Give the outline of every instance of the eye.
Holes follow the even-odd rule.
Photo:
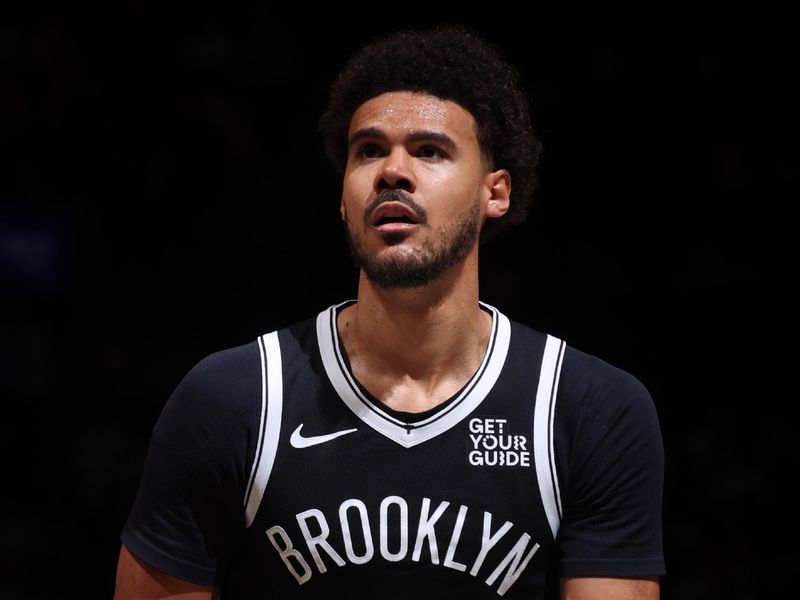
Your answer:
[[[379,146],[375,144],[365,144],[358,149],[357,154],[359,157],[367,159],[375,158],[380,156],[381,151]]]
[[[425,145],[420,147],[417,151],[417,156],[421,158],[434,160],[438,160],[444,158],[445,154],[438,148],[434,146],[429,145]]]

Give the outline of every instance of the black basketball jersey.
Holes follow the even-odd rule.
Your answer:
[[[490,305],[481,305],[493,318],[492,333],[482,364],[465,386],[449,400],[422,414],[390,410],[360,385],[349,370],[338,339],[335,316],[346,303],[328,308],[313,319],[264,335],[254,343],[217,353],[201,361],[176,389],[155,427],[141,488],[121,539],[131,552],[165,572],[194,582],[221,586],[223,599],[344,597],[349,598],[497,598],[543,598],[547,574],[599,576],[649,576],[663,573],[660,521],[662,462],[660,433],[652,402],[644,387],[629,374],[567,346],[563,341],[511,321]]]

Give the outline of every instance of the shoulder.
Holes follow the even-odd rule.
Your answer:
[[[233,421],[244,424],[252,420],[254,413],[260,409],[261,372],[258,342],[254,340],[245,344],[216,351],[201,358],[189,369],[177,385],[164,406],[154,429],[155,440],[171,440],[188,442],[189,437],[208,440],[220,431],[230,427]]]
[[[187,372],[175,390],[173,403],[191,402],[195,410],[212,409],[234,410],[246,398],[248,404],[256,394],[260,400],[260,390],[266,374],[267,348],[270,337],[277,336],[284,359],[297,360],[301,355],[310,353],[316,346],[316,316],[257,336],[247,343],[222,349],[209,354],[197,361]]]
[[[610,435],[613,431],[626,436],[660,436],[660,428],[653,398],[644,383],[631,373],[596,356],[568,346],[565,350],[558,392],[557,412],[567,428],[586,436],[588,440]]]
[[[630,371],[613,364],[598,356],[572,346],[568,340],[564,340],[558,363],[556,414],[556,425],[572,436],[582,433],[607,431],[607,427],[625,425],[625,429],[653,432],[659,426],[653,399],[646,385]],[[562,341],[529,326],[512,321],[512,338],[516,347],[540,364],[547,341]]]
[[[595,404],[622,406],[630,404],[650,404],[652,400],[649,392],[644,383],[631,373],[596,356],[567,345],[564,353],[561,380],[559,387],[564,396]]]
[[[564,342],[557,361],[559,371],[558,382],[558,402],[563,408],[594,412],[599,410],[604,412],[636,408],[650,410],[653,405],[652,397],[643,382],[630,372],[599,357],[581,350],[570,345],[569,340],[561,340],[529,326],[515,321],[511,321],[512,343],[515,348],[538,364],[544,354],[548,339],[552,342]]]
[[[557,453],[562,458],[559,462],[565,485],[609,480],[627,480],[631,473],[649,472],[655,475],[663,464],[663,446],[660,425],[654,401],[646,386],[633,374],[594,355],[567,346],[565,350],[556,403],[555,433]]]
[[[563,354],[559,359],[562,385],[579,392],[595,394],[610,390],[618,392],[623,388],[635,394],[647,393],[645,387],[635,376],[619,367],[611,364],[599,357],[581,350],[572,346],[568,340],[564,340],[523,323],[509,319],[511,330],[511,345],[517,350],[536,358],[543,353],[546,345],[550,343],[563,344]]]
[[[200,359],[186,374],[176,389],[177,394],[190,396],[200,403],[213,402],[221,396],[228,396],[250,386],[254,379],[260,378],[260,354],[258,340],[253,340],[245,344],[213,352]]]

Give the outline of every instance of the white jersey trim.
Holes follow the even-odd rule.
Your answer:
[[[319,347],[326,374],[337,393],[354,414],[376,431],[404,447],[409,448],[429,440],[451,428],[468,416],[486,397],[498,379],[506,358],[510,343],[511,328],[509,319],[492,306],[480,303],[492,316],[492,330],[488,346],[481,365],[456,398],[442,409],[422,421],[406,422],[391,415],[365,395],[352,376],[341,353],[336,320],[339,307],[351,301],[332,306],[318,314],[316,324]]]
[[[534,443],[534,457],[538,483],[545,511],[554,540],[559,529],[562,511],[560,492],[555,460],[553,426],[557,393],[565,345],[563,341],[548,334],[543,356],[535,404],[533,437]]]
[[[258,340],[261,362],[261,370],[262,390],[260,428],[256,451],[244,503],[245,509],[245,527],[249,527],[255,518],[265,491],[275,460],[280,432],[283,398],[282,366],[280,346],[277,331],[261,336]]]

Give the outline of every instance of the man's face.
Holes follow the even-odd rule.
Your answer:
[[[413,287],[426,284],[460,262],[475,249],[485,210],[482,195],[488,196],[484,180],[487,170],[478,145],[474,117],[458,104],[422,93],[406,92],[389,92],[368,100],[356,110],[350,122],[348,158],[343,185],[341,210],[354,257],[369,279],[384,288]]]

